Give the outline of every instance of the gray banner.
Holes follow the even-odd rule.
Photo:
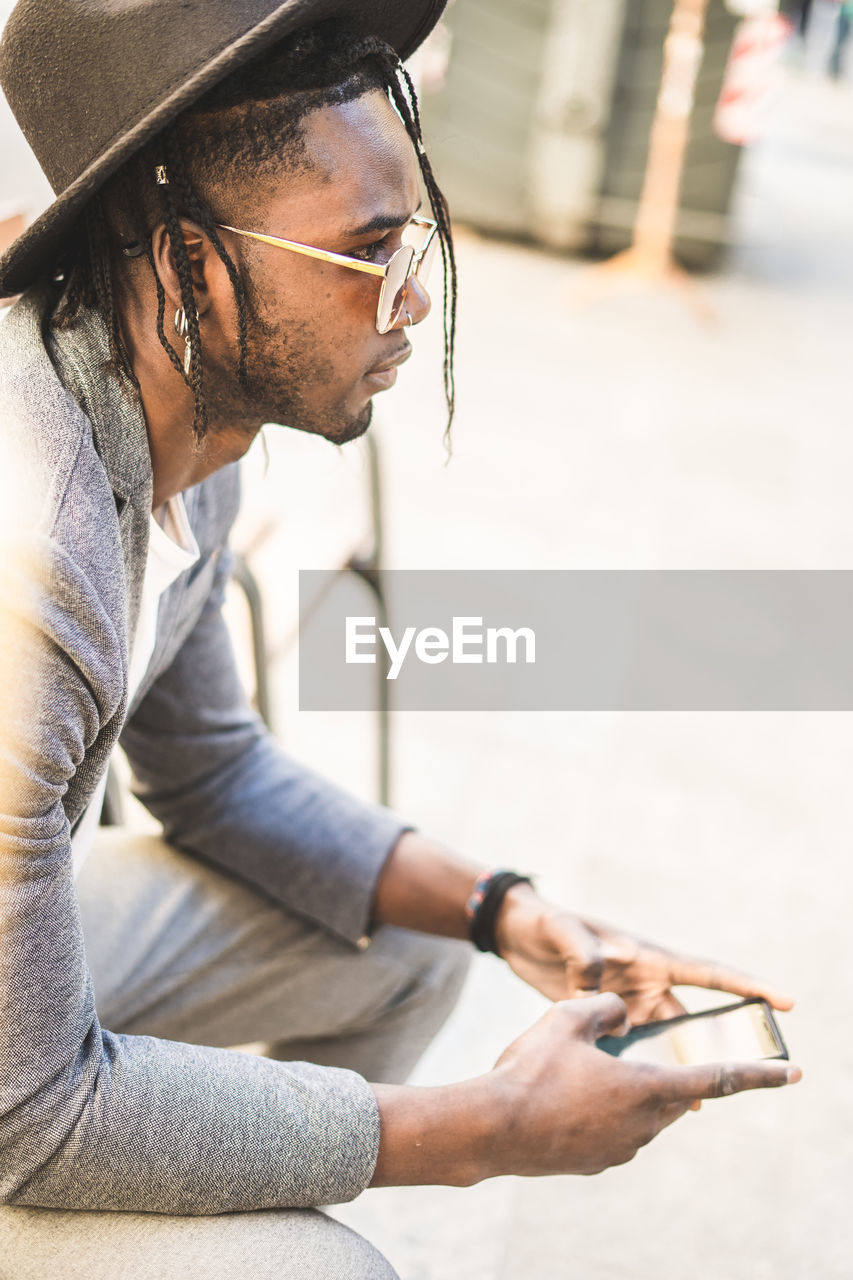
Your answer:
[[[386,620],[366,585],[353,575],[306,570],[300,573],[300,707],[306,710],[371,710],[383,694],[400,710],[584,710],[839,711],[853,709],[853,571],[386,571],[377,576],[389,612]]]

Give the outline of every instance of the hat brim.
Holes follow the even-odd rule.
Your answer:
[[[203,65],[91,163],[81,175],[13,243],[0,260],[0,298],[18,295],[43,275],[55,261],[65,238],[90,199],[127,158],[226,76],[299,27],[335,17],[382,38],[405,60],[416,50],[438,22],[448,0],[357,0],[289,0]]]

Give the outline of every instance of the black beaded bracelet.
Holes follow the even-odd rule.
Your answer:
[[[470,921],[469,934],[471,941],[481,951],[500,955],[495,938],[495,927],[499,910],[508,891],[516,885],[522,883],[532,885],[532,878],[507,870],[498,870],[486,874],[479,879],[469,901],[467,912]]]

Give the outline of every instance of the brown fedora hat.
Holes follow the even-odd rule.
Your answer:
[[[340,18],[359,30],[382,37],[404,58],[410,56],[437,23],[447,0],[244,0],[36,0],[19,0],[7,23],[0,44],[0,85],[57,198],[41,217],[18,238],[0,260],[0,297],[20,293],[49,267],[74,221],[105,180],[136,150],[220,80],[290,32],[319,20]]]

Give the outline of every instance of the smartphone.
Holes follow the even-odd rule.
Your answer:
[[[625,1036],[604,1036],[597,1041],[597,1047],[608,1053],[625,1059],[669,1065],[688,1065],[721,1062],[741,1062],[759,1059],[788,1059],[789,1054],[770,1006],[763,999],[755,998],[725,1006],[632,1027]]]

